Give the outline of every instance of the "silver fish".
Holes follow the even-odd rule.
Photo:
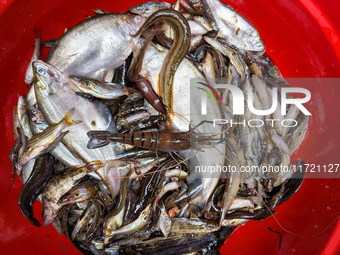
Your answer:
[[[24,164],[25,165],[29,161],[48,151],[52,148],[54,144],[60,141],[69,131],[61,132],[67,127],[79,124],[82,121],[76,120],[71,120],[74,111],[74,107],[60,120],[58,124],[52,124],[46,129],[42,132],[36,135],[28,142],[24,151],[21,155],[17,167],[19,172]]]
[[[106,106],[100,101],[91,102],[79,96],[68,86],[69,82],[68,77],[53,67],[41,61],[37,61],[33,63],[36,78],[35,91],[39,107],[48,123],[56,123],[61,119],[65,111],[75,108],[74,118],[82,121],[75,130],[70,129],[70,135],[63,140],[63,144],[71,151],[76,153],[84,162],[88,162],[96,160],[100,160],[104,162],[115,159],[117,154],[120,154],[124,149],[115,144],[92,150],[86,148],[88,139],[87,132],[94,129],[99,130],[107,130],[114,133],[116,132],[115,125],[111,114]],[[118,189],[120,181],[115,178]],[[97,173],[102,175],[102,170]],[[118,173],[114,174],[118,177]]]
[[[109,83],[105,83],[94,79],[76,76],[70,76],[69,78],[72,83],[82,92],[88,94],[97,98],[108,99],[113,99],[117,98],[121,96],[129,96],[132,91],[135,91],[135,89],[126,87],[123,87],[118,84]]]
[[[75,185],[79,182],[79,180],[89,173],[97,170],[103,167],[103,163],[97,160],[87,163],[86,165],[76,166],[71,169],[68,169],[58,174],[53,176],[48,182],[44,188],[42,195],[43,208],[44,226],[48,226],[54,219],[57,215],[62,206],[58,204],[58,200]]]
[[[70,29],[58,39],[50,50],[45,61],[67,75],[77,75],[96,79],[103,80],[107,73],[122,65],[126,59],[131,53],[131,43],[136,44],[139,38],[130,36],[135,34],[144,22],[145,18],[141,16],[120,14],[102,14],[85,20]]]
[[[129,8],[129,11],[133,13],[138,14],[144,17],[148,17],[155,12],[161,9],[164,9],[171,8],[171,4],[170,4],[166,2],[153,1],[149,1]]]
[[[233,45],[242,50],[253,51],[264,51],[265,47],[262,41],[258,32],[254,26],[241,15],[231,8],[218,0],[202,0],[204,10],[205,9],[209,9],[213,18],[217,25],[220,33],[225,37],[222,38],[227,41],[229,45]]]

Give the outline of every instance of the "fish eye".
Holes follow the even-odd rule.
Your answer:
[[[37,71],[38,74],[41,75],[45,74],[45,70],[42,68],[38,68]]]
[[[76,193],[75,196],[78,197],[79,195],[79,193]]]

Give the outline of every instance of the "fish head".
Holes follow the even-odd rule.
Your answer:
[[[24,150],[20,156],[19,162],[17,166],[17,169],[20,171],[22,169],[22,165],[23,166],[31,160],[35,158],[40,155],[41,149],[33,145],[32,147],[29,143],[28,143]]]
[[[164,2],[152,1],[148,1],[150,2],[146,2],[139,5],[134,6],[130,8],[129,7],[129,11],[136,14],[141,15],[144,17],[148,17],[155,12],[161,9],[169,8],[172,6],[168,3]]]
[[[36,86],[38,86],[40,90],[42,90],[48,93],[51,93],[53,89],[52,90],[53,86],[57,86],[61,87],[64,83],[64,82],[68,82],[68,81],[67,77],[55,68],[52,66],[42,61],[38,60],[33,62],[33,69],[35,82]]]
[[[43,217],[44,227],[46,227],[52,223],[58,214],[58,213],[62,207],[63,206],[58,205],[58,204],[47,200],[45,196],[44,195],[42,199],[43,209]]]
[[[120,22],[121,30],[125,37],[127,38],[131,38],[131,35],[135,34],[142,26],[144,23],[146,19],[143,16],[139,15],[122,15],[121,18],[122,22]]]
[[[249,49],[251,49],[251,51],[259,52],[263,52],[265,51],[265,47],[263,42],[259,35],[255,35],[251,38],[253,39],[249,42]]]

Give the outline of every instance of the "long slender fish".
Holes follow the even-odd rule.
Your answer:
[[[204,115],[201,114],[201,99],[205,92],[198,89],[191,89],[194,84],[196,88],[198,83],[192,83],[196,80],[201,82],[208,83],[202,74],[193,63],[186,59],[183,59],[176,72],[174,78],[174,100],[182,103],[174,105],[174,112],[178,113],[173,119],[171,124],[175,131],[189,131],[189,123],[191,122],[193,126],[197,125],[206,120],[211,121],[215,119],[223,119],[219,106],[215,105],[213,100],[207,100],[207,112],[210,114]],[[204,148],[204,152],[192,150],[181,151],[180,154],[185,159],[191,156],[189,165],[193,170],[187,178],[192,195],[190,198],[190,210],[200,213],[218,183],[221,173],[217,171],[213,173],[208,173],[198,172],[193,169],[197,166],[221,166],[225,165],[225,161],[226,147],[224,143],[220,143],[213,148]],[[156,92],[158,92],[157,87],[158,77],[168,52],[167,48],[160,52],[151,46],[146,49],[144,60],[143,58],[142,72],[149,74],[148,79]],[[196,128],[198,131],[205,134],[220,133],[222,128],[205,123]]]
[[[26,137],[30,139],[33,137],[28,118],[26,111],[26,107],[27,105],[26,101],[23,96],[20,96],[18,102],[17,107],[18,105],[18,115],[20,123]]]
[[[20,193],[19,198],[19,206],[22,212],[27,219],[35,226],[40,227],[39,221],[33,217],[33,211],[32,206],[37,197],[38,197],[39,193],[44,187],[47,182],[49,177],[53,174],[54,168],[54,157],[49,154],[46,154],[39,157],[35,162],[32,174],[30,176],[26,182]]]
[[[53,124],[49,126],[49,127],[39,134],[35,135],[27,144],[25,149],[20,158],[19,162],[17,166],[19,172],[24,164],[25,165],[27,162],[48,151],[52,148],[54,144],[60,141],[69,131],[61,132],[66,128],[80,123],[82,121],[75,120],[71,120],[72,114],[73,116],[74,109],[71,109],[58,124]]]
[[[134,173],[134,170],[131,170],[129,174],[124,178],[122,182],[118,200],[116,203],[115,208],[104,218],[103,229],[104,239],[110,239],[112,235],[111,236],[112,231],[120,227],[121,227],[122,221],[119,221],[119,217],[122,210],[124,210],[125,205],[127,196],[127,186],[129,181],[129,177]]]
[[[118,235],[127,235],[132,234],[142,229],[147,224],[151,211],[151,202],[141,213],[136,220],[132,221],[132,222],[118,229],[111,232],[110,238],[111,238]],[[105,237],[104,241],[104,245],[108,244],[108,243],[110,239],[106,239]]]
[[[166,22],[170,25],[174,32],[174,39],[173,44],[165,60],[160,73],[159,78],[159,95],[162,97],[164,105],[168,107],[168,112],[173,115],[173,81],[175,73],[179,65],[185,56],[189,48],[190,44],[190,28],[188,23],[184,16],[178,12],[170,9],[162,9],[152,14],[140,29],[134,36],[138,36],[144,31],[149,28],[156,23],[162,21]]]
[[[74,85],[82,92],[88,94],[97,98],[106,99],[113,99],[117,98],[121,96],[129,96],[131,92],[136,90],[134,88],[122,87],[121,85],[117,84],[110,83],[106,83],[93,79],[84,77],[76,76],[70,76],[69,78]]]

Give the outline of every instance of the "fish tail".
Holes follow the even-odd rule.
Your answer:
[[[72,116],[73,116],[75,109],[76,108],[72,108],[64,117],[63,120],[65,120],[68,125],[68,126],[72,126],[78,124],[82,122],[81,120],[71,120]]]

